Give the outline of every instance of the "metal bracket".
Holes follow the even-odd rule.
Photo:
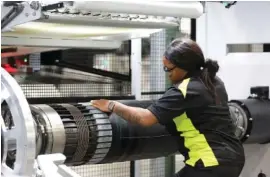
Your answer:
[[[66,159],[66,157],[62,154],[49,154],[47,155],[39,155],[37,158],[37,164],[41,171],[41,173],[37,173],[36,172],[37,176],[48,177],[82,177],[76,173],[68,167],[67,166],[63,164]]]
[[[37,1],[31,1],[27,2],[17,3],[10,4],[6,5],[8,4],[3,3],[1,9],[1,32],[3,32],[10,31],[14,26],[39,19],[43,17],[42,8],[41,4]]]

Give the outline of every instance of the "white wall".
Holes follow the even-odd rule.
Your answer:
[[[198,19],[197,28],[197,41],[201,46],[205,54],[205,56],[219,61],[221,68],[219,75],[225,82],[230,99],[245,98],[248,96],[250,86],[265,85],[270,87],[270,79],[266,79],[270,77],[270,53],[236,53],[226,54],[226,44],[237,44],[244,43],[248,44],[261,43],[270,43],[270,2],[239,2],[227,10],[221,3],[209,2],[206,5],[206,13]]]
[[[213,59],[218,60],[221,68],[219,74],[225,83],[230,99],[239,99],[246,98],[249,94],[249,88],[252,86],[264,85],[262,86],[270,86],[270,53],[231,53],[227,54],[226,44],[243,44],[270,43],[270,2],[237,2],[237,4],[229,9],[226,9],[222,4],[213,2],[206,2],[206,13],[197,20],[197,41],[203,49],[205,56]],[[244,145],[246,156],[246,163],[241,176],[244,177],[256,177],[261,170],[270,177],[270,170],[269,166],[270,160],[270,144],[265,145]]]
[[[230,99],[243,99],[247,98],[250,92],[250,86],[270,86],[270,53],[239,53],[235,54],[229,54],[219,62],[221,67],[219,74],[225,83],[228,93]]]

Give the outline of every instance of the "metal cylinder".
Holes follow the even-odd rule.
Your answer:
[[[88,163],[94,164],[99,163],[101,164],[115,162],[128,161],[142,159],[154,158],[171,154],[176,153],[178,149],[177,138],[171,136],[164,126],[158,124],[151,127],[144,127],[129,123],[117,115],[113,114],[109,115],[93,107],[88,103],[84,103],[82,104],[62,104],[40,105],[30,105],[35,121],[37,124],[37,132],[45,132],[40,135],[43,139],[36,144],[42,147],[37,147],[39,155],[40,154],[63,153],[66,157],[65,163],[69,165],[80,165]],[[135,101],[120,101],[127,105],[145,108],[149,106],[152,102],[150,101]],[[163,146],[160,146],[160,142],[162,142]]]
[[[178,137],[173,136],[167,131],[166,127],[159,124],[149,127],[143,127],[137,124],[133,124],[126,121],[119,116],[115,114],[111,114],[109,118],[110,122],[112,126],[113,137],[112,141],[112,145],[108,153],[100,163],[107,163],[145,159],[167,156],[174,153],[178,152]],[[146,108],[151,105],[154,101],[137,101],[120,101],[126,105],[136,107]],[[162,147],[160,144],[162,141]]]
[[[106,147],[102,151],[108,152],[110,146],[106,145],[110,142],[103,142],[106,141],[111,141],[111,138],[105,137],[104,131],[109,131],[108,136],[111,136],[111,127],[110,123],[108,119],[108,115],[94,108],[85,106],[81,104],[56,104],[46,105],[39,104],[35,105],[29,105],[37,122],[39,122],[39,127],[43,127],[44,131],[43,135],[42,148],[36,148],[43,150],[38,153],[40,154],[63,153],[66,157],[65,163],[71,165],[79,165],[83,164],[88,163],[93,156],[98,147]]]
[[[237,134],[238,136],[244,143],[249,144],[261,143],[261,144],[270,142],[270,127],[269,129],[270,122],[270,100],[268,100],[249,98],[251,99],[237,100],[232,100],[229,104],[232,116],[233,120],[234,119],[238,129],[238,133]]]
[[[88,163],[93,164],[100,164],[125,161],[154,158],[170,155],[178,152],[178,138],[173,136],[167,131],[166,127],[159,124],[149,127],[143,127],[139,125],[130,123],[114,113],[110,114],[105,113],[93,107],[88,103],[77,103],[75,104],[42,104],[30,105],[33,117],[33,121],[35,125],[37,151],[36,156],[41,154],[62,153],[66,156],[65,164],[72,165],[80,165]],[[268,128],[270,124],[270,100],[247,99],[245,100],[231,100],[229,104],[233,122],[237,125],[236,134],[244,143],[270,143],[270,129]],[[144,101],[126,100],[121,102],[126,105],[136,107],[146,108],[152,104],[152,101]],[[9,118],[8,114],[3,114],[4,118]]]

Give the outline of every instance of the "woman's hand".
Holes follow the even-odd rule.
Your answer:
[[[90,102],[92,106],[104,112],[110,112],[109,107],[108,109],[110,101],[110,100],[101,99],[99,100],[93,100]]]
[[[106,99],[103,99],[99,100],[93,100],[90,102],[92,106],[104,112],[111,112],[110,108],[111,109],[112,109],[114,113],[126,120],[132,123],[136,123],[143,126],[151,126],[157,123],[159,121],[158,120],[153,113],[146,109],[142,108],[135,107],[131,107],[115,101],[105,100]]]

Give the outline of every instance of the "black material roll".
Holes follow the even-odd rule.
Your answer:
[[[174,153],[178,151],[177,138],[171,136],[168,132],[165,127],[159,124],[149,127],[143,127],[139,125],[129,123],[117,115],[112,113],[110,116],[110,121],[112,126],[113,134],[112,144],[110,150],[104,159],[99,163],[107,163],[114,162],[135,160],[142,159],[155,158],[169,155]],[[152,104],[152,101],[137,101],[121,101],[124,105],[134,106],[144,108],[146,108]]]
[[[95,164],[100,164],[125,161],[154,158],[165,156],[178,152],[178,138],[170,135],[165,126],[159,124],[149,127],[143,127],[139,125],[130,123],[125,120],[114,113],[110,115],[99,110],[91,106],[89,103],[73,104],[42,104],[30,105],[33,114],[33,118],[36,122],[37,129],[40,135],[38,139],[42,139],[37,144],[38,154],[59,153],[63,153],[66,157],[65,165],[80,165],[88,163]],[[124,100],[126,101],[119,101],[126,105],[137,107],[146,108],[152,104],[152,101],[146,101]]]
[[[233,100],[229,102],[232,104],[236,104],[237,107],[238,104],[239,109],[242,109],[236,114],[240,114],[237,116],[242,118],[240,119],[247,119],[242,121],[247,123],[244,124],[246,124],[244,132],[245,133],[243,137],[242,136],[242,141],[247,144],[251,144],[258,143],[262,144],[266,143],[270,143],[270,127],[269,129],[270,123],[270,100],[255,99],[251,98],[250,99],[240,100]],[[234,105],[230,105],[234,107],[236,107]]]
[[[50,123],[54,125],[54,120],[58,118],[63,124],[63,132],[65,132],[65,140],[64,147],[58,149],[63,149],[63,153],[67,158],[64,164],[73,165],[81,165],[87,163],[98,164],[144,159],[155,158],[169,155],[178,152],[178,145],[177,138],[171,136],[166,129],[165,126],[158,124],[151,127],[143,127],[139,125],[129,123],[114,113],[109,115],[93,107],[88,103],[83,104],[58,104],[46,105],[52,108],[55,112],[49,112],[49,108],[47,113],[43,114],[44,118],[50,116]],[[124,104],[137,107],[146,108],[152,104],[152,101],[140,101],[131,100],[127,101],[119,101]],[[58,140],[52,139],[53,145],[54,148]],[[61,128],[56,126],[51,126],[52,132],[58,132],[53,130],[55,128]],[[39,105],[35,105],[35,107],[39,107]],[[49,126],[47,130],[51,130]],[[47,112],[44,108],[43,111]]]
[[[66,142],[63,154],[64,153],[66,157],[66,159],[65,163],[71,163],[74,161],[72,161],[74,153],[75,153],[78,146],[78,129],[75,121],[72,115],[66,108],[61,105],[50,105],[59,115],[60,116],[64,126],[66,137]]]
[[[109,150],[109,146],[103,145],[107,142],[102,142],[102,139],[104,139],[104,135],[106,134],[106,138],[110,138],[111,142],[111,127],[110,123],[108,119],[108,115],[92,107],[88,106],[84,106],[80,104],[54,104],[49,106],[53,108],[60,116],[64,126],[66,138],[64,151],[63,153],[66,157],[65,164],[72,165],[81,165],[87,163],[92,160],[96,162],[95,158],[100,156],[104,157]],[[104,130],[104,126],[109,125],[109,129]],[[110,130],[109,134],[105,133]],[[102,159],[98,158],[99,162]],[[104,151],[106,153],[99,153]]]

